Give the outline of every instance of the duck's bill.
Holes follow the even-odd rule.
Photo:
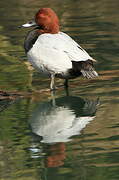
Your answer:
[[[26,28],[36,26],[37,26],[36,22],[34,21],[31,21],[27,22],[27,23],[20,26],[18,27],[21,28],[23,28],[21,27]]]

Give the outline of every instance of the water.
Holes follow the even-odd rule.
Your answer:
[[[119,45],[119,13],[118,9],[119,5],[119,0],[104,0],[96,1],[90,0],[86,1],[80,0],[66,0],[62,1],[58,0],[43,0],[37,1],[29,0],[11,1],[5,0],[0,2],[0,56],[0,90],[13,91],[21,92],[26,95],[31,78],[30,74],[25,63],[26,59],[23,48],[23,40],[27,30],[18,30],[18,26],[33,18],[35,12],[41,7],[51,7],[56,11],[60,19],[62,30],[70,35],[94,57],[98,61],[95,66],[100,75],[99,79],[87,80],[80,78],[70,81],[69,93],[62,89],[57,90],[55,94],[46,91],[40,92],[40,90],[49,88],[49,79],[41,77],[35,70],[33,74],[33,87],[37,92],[16,100],[10,101],[5,100],[0,102],[0,180],[46,180],[55,179],[62,180],[66,179],[87,180],[99,179],[106,180],[119,180],[119,87],[119,65],[118,61],[119,53],[118,49]],[[62,80],[57,80],[57,84],[62,82]]]

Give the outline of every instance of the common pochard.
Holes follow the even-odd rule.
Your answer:
[[[52,9],[48,8],[41,8],[36,14],[34,20],[22,25],[22,27],[34,27],[27,35],[25,39],[24,45],[25,51],[27,55],[29,61],[32,65],[35,68],[40,72],[46,75],[51,78],[50,89],[53,90],[55,89],[55,77],[65,79],[65,81],[64,85],[68,87],[68,79],[75,78],[82,75],[87,78],[94,78],[98,76],[98,75],[93,66],[94,59],[77,43],[69,36],[65,33],[60,31],[59,20],[56,14]]]

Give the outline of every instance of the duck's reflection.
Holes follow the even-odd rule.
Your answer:
[[[64,164],[64,160],[66,157],[66,155],[65,148],[66,150],[65,143],[61,142],[63,143],[56,143],[51,145],[47,145],[47,157],[45,159],[45,167],[55,167],[62,166]]]
[[[91,121],[94,119],[97,106],[98,102],[98,100],[94,101],[90,100],[85,100],[79,97],[69,96],[65,96],[67,97],[58,98],[51,100],[51,101],[40,104],[34,112],[30,120],[30,124],[32,128],[33,133],[37,134],[37,135],[42,137],[42,138],[41,142],[46,143],[66,142],[72,139],[70,139],[70,138],[75,135],[80,134],[81,130]]]
[[[70,141],[72,136],[80,134],[82,129],[91,121],[94,119],[98,103],[98,100],[92,100],[84,99],[80,97],[68,96],[64,96],[66,97],[58,98],[54,98],[50,101],[39,104],[37,108],[32,115],[31,120],[30,118],[30,123],[32,130],[33,133],[37,135],[36,138],[40,139],[40,142],[44,143],[43,147],[42,152],[46,154],[45,163],[45,167],[57,167],[63,165],[64,162],[63,162],[66,156],[65,149],[65,142],[66,142]],[[34,148],[32,148],[32,151],[34,151]]]

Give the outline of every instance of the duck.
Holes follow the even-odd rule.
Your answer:
[[[55,78],[59,78],[64,79],[64,83],[65,87],[68,87],[68,80],[76,78],[82,75],[84,77],[90,79],[90,78],[94,78],[98,76],[98,74],[94,68],[94,63],[96,60],[91,57],[82,47],[67,34],[61,31],[60,30],[60,26],[58,17],[54,11],[50,8],[40,8],[36,14],[35,15],[34,19],[22,25],[21,26],[21,27],[26,28],[33,27],[33,29],[28,32],[25,38],[24,43],[24,47],[28,60],[32,66],[36,69],[41,73],[51,79],[50,86],[51,91],[56,89],[55,82]]]

